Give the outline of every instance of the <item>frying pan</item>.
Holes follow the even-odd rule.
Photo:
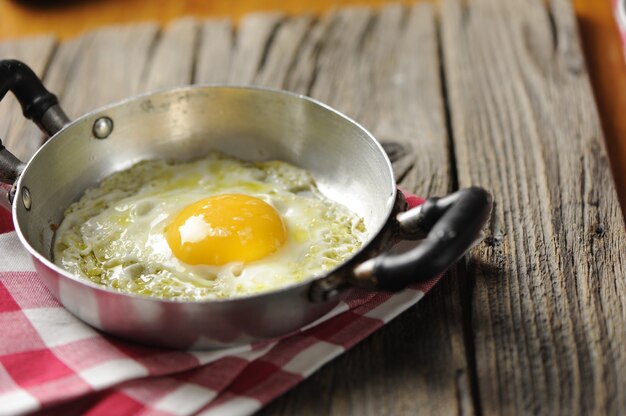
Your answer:
[[[314,321],[332,309],[351,286],[358,286],[376,290],[399,290],[410,284],[432,278],[442,273],[464,254],[478,238],[491,210],[491,197],[485,190],[474,187],[461,190],[442,198],[431,198],[419,207],[408,211],[405,199],[397,189],[390,162],[382,147],[368,131],[344,115],[321,103],[304,96],[277,90],[223,86],[191,86],[134,97],[89,113],[70,123],[56,99],[26,65],[18,61],[0,60],[0,100],[11,90],[20,102],[25,116],[35,122],[50,138],[27,163],[22,163],[0,144],[0,181],[8,188],[2,203],[11,209],[15,228],[21,242],[30,253],[36,269],[50,291],[69,311],[88,324],[119,337],[150,345],[180,348],[213,348],[244,343],[283,335]],[[249,161],[279,159],[310,171],[324,195],[349,207],[364,219],[368,231],[366,243],[354,256],[326,274],[309,278],[302,282],[265,293],[233,299],[197,301],[173,301],[118,292],[69,273],[53,263],[51,254],[55,228],[62,220],[64,210],[86,190],[114,172],[128,168],[140,160],[161,158],[183,160],[195,158],[213,149]],[[386,252],[394,243],[404,239],[421,239],[414,249],[400,254]]]

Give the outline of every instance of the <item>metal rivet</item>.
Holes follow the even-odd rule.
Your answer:
[[[96,138],[100,139],[104,139],[108,137],[111,133],[113,129],[113,121],[108,117],[101,117],[96,120],[93,126],[92,132]]]
[[[22,187],[22,201],[25,208],[28,212],[30,210],[32,202],[31,196],[29,191],[27,187]]]

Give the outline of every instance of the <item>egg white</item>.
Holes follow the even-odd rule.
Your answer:
[[[71,272],[105,286],[127,292],[170,299],[193,300],[236,297],[271,290],[298,282],[310,276],[322,274],[350,257],[363,243],[366,231],[363,220],[343,206],[327,199],[319,193],[310,174],[304,170],[282,162],[247,163],[215,152],[205,158],[187,163],[159,161],[142,162],[125,171],[116,173],[103,181],[98,187],[88,190],[81,199],[69,207],[57,231],[53,250],[55,263]],[[164,230],[183,207],[207,197],[227,193],[245,194],[256,197],[273,206],[284,220],[288,235],[286,243],[275,253],[262,259],[247,263],[235,262],[220,266],[194,265],[183,263],[174,256],[165,238]]]

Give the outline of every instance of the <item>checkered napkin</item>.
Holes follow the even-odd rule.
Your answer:
[[[52,297],[36,274],[27,253],[21,246],[8,216],[0,209],[0,337],[0,415],[18,414],[45,409],[46,413],[63,414],[118,415],[139,414],[162,415],[242,415],[251,414],[310,375],[324,364],[350,348],[415,303],[436,283],[437,279],[394,294],[357,291],[320,320],[286,337],[250,345],[212,351],[177,351],[139,346],[110,337],[86,325],[69,313]],[[409,202],[413,207],[423,201],[410,195]]]

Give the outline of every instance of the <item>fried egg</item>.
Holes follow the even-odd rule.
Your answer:
[[[249,163],[214,152],[201,159],[186,163],[158,160],[141,162],[126,170],[115,173],[87,192],[66,210],[64,219],[57,230],[53,247],[54,262],[68,271],[106,287],[129,293],[179,300],[196,300],[238,297],[267,291],[293,284],[328,271],[352,256],[362,245],[366,235],[364,220],[345,207],[324,197],[307,171],[281,161]]]

